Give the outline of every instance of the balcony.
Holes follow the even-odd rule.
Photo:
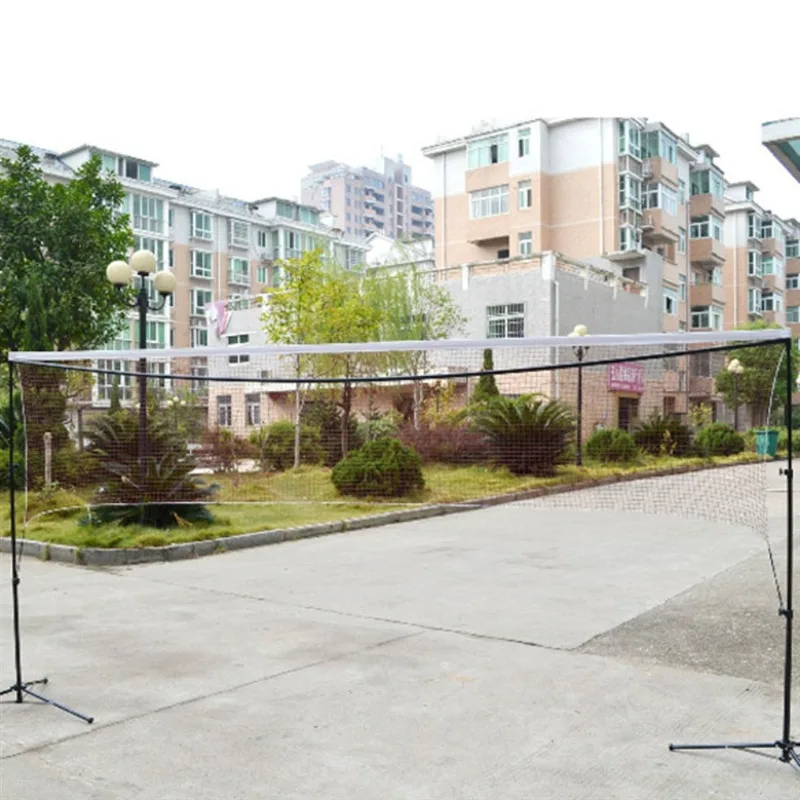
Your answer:
[[[725,245],[720,241],[711,237],[706,238],[690,239],[689,246],[690,259],[692,263],[711,265],[715,266],[723,264],[725,260]]]
[[[674,189],[678,189],[678,170],[676,165],[665,159],[660,157],[652,157],[644,161],[643,176],[653,181],[661,181],[668,184]]]
[[[777,254],[783,256],[784,254],[782,239],[779,247],[778,241],[774,238],[765,238],[761,240],[762,248],[762,252],[764,255]]]
[[[692,195],[690,199],[690,212],[691,216],[708,216],[711,212],[716,212],[717,216],[724,217],[725,211],[724,199],[713,194],[710,193],[706,194],[700,194]]]
[[[679,240],[677,218],[660,208],[646,209],[643,213],[642,231],[644,239],[655,243],[675,243]]]
[[[725,304],[725,292],[724,287],[707,281],[706,283],[692,284],[689,289],[690,295],[690,301],[692,306],[709,306],[713,305],[722,306]]]
[[[712,395],[714,390],[714,381],[713,377],[694,376],[690,376],[689,381],[689,392],[690,396],[702,396],[706,397]]]

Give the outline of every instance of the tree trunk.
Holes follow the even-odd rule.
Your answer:
[[[415,381],[413,385],[413,426],[415,429],[419,429],[420,417],[420,412],[422,401],[423,388],[420,381]]]
[[[341,407],[342,408],[341,429],[341,440],[342,458],[346,456],[349,450],[349,424],[352,405],[352,384],[348,381],[343,384]]]
[[[295,415],[294,450],[294,468],[296,469],[300,466],[301,446],[301,409],[300,386],[297,382],[295,390]]]

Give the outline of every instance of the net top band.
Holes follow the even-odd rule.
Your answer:
[[[505,339],[435,340],[289,345],[279,344],[235,346],[235,352],[240,355],[337,354],[360,352],[374,353],[419,350],[446,350],[499,348],[503,349],[590,346],[647,346],[691,344],[708,346],[739,343],[743,344],[770,341],[785,341],[792,338],[789,328],[770,328],[761,330],[738,330],[730,331],[588,335],[580,337],[570,336],[545,336]],[[102,359],[129,360],[144,358],[201,358],[231,355],[232,347],[221,347],[64,351],[14,351],[9,353],[9,360],[16,363],[82,361]]]

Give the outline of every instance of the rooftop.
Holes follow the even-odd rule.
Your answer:
[[[762,123],[762,143],[800,184],[800,117]]]

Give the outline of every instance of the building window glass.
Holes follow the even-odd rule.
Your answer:
[[[213,236],[212,229],[212,219],[211,215],[204,212],[192,211],[192,224],[191,233],[192,237],[207,240],[212,240]]]
[[[520,181],[518,185],[518,199],[519,209],[527,209],[532,207],[532,192],[531,181],[527,180],[525,181]]]
[[[618,152],[622,155],[628,154],[633,156],[638,159],[642,154],[641,147],[640,130],[635,124],[628,120],[620,120],[618,124]]]
[[[199,278],[208,279],[212,279],[212,252],[193,250],[191,254],[191,276]]]
[[[764,239],[769,238],[773,238],[774,234],[774,225],[772,220],[763,220],[761,226],[761,238]]]
[[[620,232],[620,251],[637,251],[641,249],[641,231],[633,226],[626,225],[621,227]]]
[[[686,301],[687,297],[687,279],[685,274],[679,274],[679,299],[682,301]]]
[[[231,283],[249,285],[250,281],[249,266],[249,260],[241,258],[230,258],[228,265],[228,282]]]
[[[750,250],[748,253],[748,276],[763,276],[763,271],[761,253],[755,250]]]
[[[695,239],[712,237],[718,241],[723,242],[723,220],[713,215],[703,217],[691,217],[690,238]]]
[[[217,397],[217,422],[219,427],[232,427],[232,399],[231,395],[221,395]]]
[[[749,212],[748,215],[748,238],[760,238],[761,230],[761,218],[753,212]]]
[[[675,192],[657,181],[644,184],[644,189],[642,197],[642,204],[643,208],[661,208],[667,213],[673,216],[677,216],[677,197]]]
[[[782,308],[782,295],[778,293],[767,292],[762,294],[762,311],[780,312]]]
[[[132,387],[133,375],[116,375],[100,372],[97,375],[97,392],[98,400],[109,402],[115,383],[118,387],[121,400],[129,402],[132,398]],[[107,360],[98,360],[97,365],[100,370],[111,370],[115,372],[135,370],[135,365],[130,362]]]
[[[673,164],[677,164],[677,144],[675,139],[662,131],[650,131],[643,134],[643,156],[647,158],[661,157]]]
[[[524,338],[524,303],[517,304],[497,305],[487,306],[487,338],[493,339],[514,338]]]
[[[163,233],[163,201],[159,199],[136,194],[131,194],[131,203],[133,211],[133,229],[137,230],[159,234]]]
[[[505,185],[476,191],[470,193],[471,217],[475,219],[500,215],[508,212],[508,186]]]
[[[233,346],[248,344],[249,342],[249,334],[240,334],[236,335],[231,335],[227,337],[227,346]],[[235,355],[229,356],[229,363],[233,364],[240,363],[246,363],[250,361],[250,356],[246,354],[242,355]]]
[[[495,163],[501,163],[508,160],[508,134],[502,134],[469,142],[467,147],[468,155],[468,169],[472,169]]]
[[[785,252],[787,258],[796,258],[800,257],[800,241],[796,239],[787,239]]]
[[[668,315],[677,316],[678,310],[678,293],[671,289],[664,289],[664,302],[663,307],[664,313]]]
[[[239,220],[230,220],[229,229],[230,241],[230,245],[234,247],[243,248],[249,247],[249,224]]]
[[[257,426],[261,425],[261,406],[260,395],[257,393],[253,393],[245,395],[245,401],[246,423],[247,426]]]
[[[686,201],[686,183],[682,180],[679,179],[678,183],[679,185],[678,192],[678,196],[677,200],[679,205],[684,205]]]
[[[165,244],[164,240],[147,237],[138,235],[134,235],[134,250],[138,250],[143,249],[148,250],[155,255],[157,263],[157,271],[162,271],[165,267],[164,258],[165,248]]]
[[[529,155],[530,151],[530,128],[518,129],[518,156],[523,157]]]
[[[268,268],[265,266],[257,266],[257,282],[263,286],[266,286],[268,282]]]
[[[679,238],[678,239],[678,253],[686,253],[686,230],[680,226],[678,229]]]
[[[624,174],[619,177],[619,204],[620,208],[632,208],[637,211],[641,211],[641,192],[642,186],[641,181],[628,174]]]
[[[780,279],[784,273],[784,263],[782,257],[776,254],[762,257],[762,271],[764,275],[774,275]]]
[[[206,307],[210,305],[212,301],[212,292],[208,290],[191,289],[191,314],[195,316],[204,316],[206,312]]]
[[[800,323],[800,305],[795,306],[788,306],[786,309],[786,323]]]
[[[519,245],[519,256],[530,256],[532,253],[532,236],[531,232],[521,232],[518,237]]]
[[[753,314],[760,314],[762,309],[762,293],[760,289],[750,288],[748,291],[748,313]]]
[[[191,347],[203,347],[208,346],[208,330],[204,327],[195,326],[190,328],[190,335]]]
[[[285,201],[277,201],[276,206],[276,215],[282,217],[290,219],[295,219],[294,208],[292,203]]]
[[[715,330],[722,330],[722,325],[723,313],[720,307],[714,305],[703,307],[692,307],[691,314],[691,324],[692,328],[709,328]]]
[[[795,290],[800,288],[800,275],[796,274],[792,275],[787,275],[785,283],[785,288],[788,290]]]

